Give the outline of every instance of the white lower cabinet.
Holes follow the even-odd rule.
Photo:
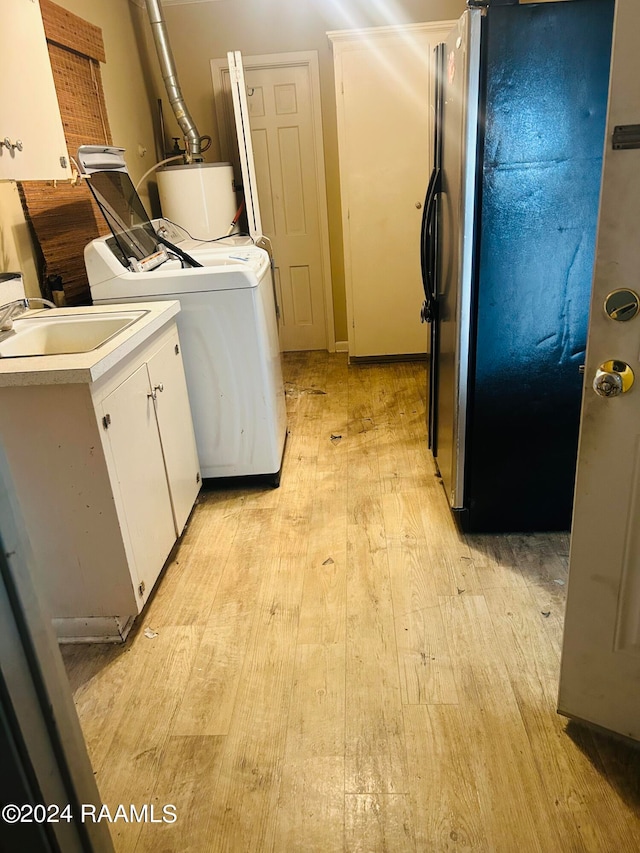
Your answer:
[[[61,642],[122,641],[147,600],[173,546],[184,527],[200,487],[200,473],[177,330],[173,320],[97,382],[89,384],[41,385],[0,388],[0,431],[33,550],[36,573]]]
[[[137,583],[136,590],[140,603],[145,601],[176,538],[176,533],[172,513],[169,487],[163,462],[162,449],[154,406],[151,397],[147,366],[142,365],[102,402],[103,419],[123,510],[123,516],[131,550],[131,569]]]
[[[147,362],[147,367],[160,434],[164,463],[168,480],[176,533],[180,534],[191,511],[200,481],[197,451],[191,417],[189,400],[181,353],[176,331],[154,354]],[[194,471],[197,476],[194,484]]]

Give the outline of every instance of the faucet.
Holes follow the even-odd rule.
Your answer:
[[[39,303],[47,307],[52,308],[56,307],[55,303],[43,298],[37,297],[25,297],[8,303],[0,307],[0,332],[13,330],[13,319],[21,315],[31,308],[31,302]]]

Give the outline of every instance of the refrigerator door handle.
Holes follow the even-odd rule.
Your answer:
[[[441,190],[441,171],[439,167],[434,167],[428,185],[422,219],[420,247],[421,251],[421,267],[423,286],[425,297],[421,312],[421,322],[431,322],[434,316],[436,297],[433,286],[433,282],[435,271],[435,257],[430,250],[432,228],[436,209],[437,198]]]

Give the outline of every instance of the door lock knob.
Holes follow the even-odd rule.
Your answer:
[[[629,391],[634,382],[634,375],[630,366],[624,362],[613,360],[602,363],[597,370],[593,382],[593,389],[598,395],[606,398],[618,396]]]
[[[598,370],[593,385],[594,389],[599,396],[606,397],[612,397],[620,395],[623,391],[622,380],[619,374],[605,372]]]

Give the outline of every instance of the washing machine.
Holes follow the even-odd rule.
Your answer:
[[[214,244],[190,239],[184,230],[164,219],[150,221],[126,171],[121,149],[86,146],[79,153],[92,190],[110,226],[113,234],[93,240],[85,249],[85,263],[94,304],[101,304],[177,299],[181,306],[177,321],[202,477],[213,478],[266,475],[278,486],[286,435],[286,415],[271,261],[267,251],[240,237]]]

